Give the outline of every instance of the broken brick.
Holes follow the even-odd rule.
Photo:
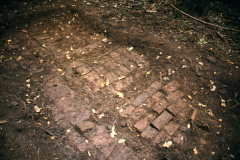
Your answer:
[[[164,111],[159,117],[155,119],[152,123],[158,130],[161,130],[163,126],[167,124],[173,117],[173,116],[166,111]]]
[[[95,123],[87,121],[83,121],[79,123],[78,122],[77,127],[83,132],[94,127],[95,125]]]
[[[126,117],[125,118],[129,116],[135,108],[132,106],[128,106],[127,108],[123,110],[124,111],[120,113],[121,118],[122,117]]]
[[[166,100],[164,99],[160,99],[159,102],[152,106],[151,108],[159,114],[163,111],[164,111],[168,104]]]
[[[139,105],[143,102],[148,99],[149,95],[149,94],[145,92],[141,94],[131,103],[135,106],[138,106]]]
[[[179,88],[180,84],[179,86],[178,82],[176,82],[175,80],[169,83],[163,87],[163,91],[168,94],[169,94],[175,91]]]
[[[140,120],[133,126],[137,129],[137,130],[141,132],[147,127],[148,123],[148,118],[144,118]]]
[[[180,125],[178,124],[171,123],[167,124],[167,125],[163,127],[170,136],[171,136],[176,132]]]
[[[170,105],[167,109],[172,113],[175,115],[181,111],[185,106],[185,104],[183,100],[179,99],[174,103],[175,104]]]
[[[178,99],[182,98],[184,94],[180,91],[176,91],[176,92],[169,94],[171,95],[166,96],[166,98],[169,102],[173,102],[177,100]]]
[[[158,131],[150,126],[146,126],[148,127],[143,131],[141,135],[143,138],[150,139],[154,138],[158,133]]]

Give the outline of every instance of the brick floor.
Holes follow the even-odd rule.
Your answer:
[[[144,102],[144,101],[148,99],[149,95],[149,94],[145,92],[143,93],[136,98],[132,103],[132,105],[137,106]]]
[[[176,102],[168,107],[168,110],[174,114],[175,115],[181,111],[185,106],[186,105],[183,100],[179,99],[176,101]]]
[[[181,91],[177,91],[173,93],[172,93],[167,96],[166,97],[167,100],[172,103],[177,100],[183,97],[183,93]]]
[[[161,130],[164,125],[165,125],[174,117],[166,111],[164,111],[159,117],[155,119],[152,123],[158,130]]]

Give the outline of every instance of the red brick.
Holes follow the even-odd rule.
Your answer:
[[[154,101],[159,102],[162,98],[164,95],[162,94],[164,93],[159,92],[155,93],[152,97],[152,98]]]
[[[125,83],[128,85],[130,85],[133,81],[133,77],[131,76],[132,77],[128,77],[124,79]]]
[[[143,102],[148,99],[149,95],[148,93],[144,92],[138,96],[132,103],[132,105],[137,106],[141,104]]]
[[[132,112],[131,117],[132,118],[135,120],[139,120],[142,115],[146,114],[147,111],[143,108],[137,108]]]
[[[166,99],[170,102],[173,102],[183,97],[184,94],[180,91],[175,91],[177,92],[172,93],[167,96],[166,95]]]
[[[97,82],[94,83],[98,88],[102,88],[103,87],[102,84],[103,83],[105,82],[104,79],[101,78],[95,81]]]
[[[81,74],[85,73],[86,75],[88,73],[93,69],[86,65],[83,66],[79,66],[81,67],[76,68],[76,72],[79,74]]]
[[[142,132],[141,136],[144,138],[148,139],[152,139],[157,136],[158,132],[158,131],[150,126],[146,126],[148,127]]]
[[[154,141],[155,144],[164,143],[162,142],[168,141],[172,138],[164,131],[160,131],[156,137]]]
[[[168,123],[165,127],[164,125],[163,129],[166,130],[167,133],[171,136],[176,132],[180,125],[179,124],[175,124],[170,122],[171,123]]]
[[[183,100],[179,99],[174,103],[175,104],[170,105],[167,109],[175,115],[181,111],[186,105]]]
[[[128,74],[129,73],[131,72],[124,66],[122,65],[120,66],[119,67],[119,68],[115,70],[115,73],[119,76],[124,76]]]
[[[161,89],[161,84],[158,82],[157,81],[153,82],[147,89],[146,92],[150,94],[151,95],[155,93],[157,91]]]
[[[95,70],[99,73],[99,77],[101,75],[103,75],[107,74],[107,69],[106,71],[105,67],[101,66],[99,68],[98,66]]]
[[[159,117],[155,119],[152,123],[158,130],[161,130],[164,125],[165,125],[174,117],[166,111],[164,111]]]
[[[87,121],[84,121],[79,123],[78,122],[77,127],[83,132],[94,127],[95,125],[95,123]]]
[[[113,59],[120,56],[120,54],[115,52],[111,52],[110,55]]]
[[[100,78],[99,75],[96,71],[92,71],[87,74],[82,77],[85,78],[89,81],[91,82],[95,81],[95,80]]]
[[[176,82],[175,80],[171,82],[166,85],[162,88],[165,93],[169,94],[177,90],[178,89],[179,89],[180,84],[179,86],[178,82]]]
[[[110,83],[112,83],[118,80],[118,76],[112,72],[109,73],[108,73],[105,75],[105,79],[108,79]]]
[[[122,90],[125,86],[126,88],[126,83],[125,85],[124,81],[120,81],[122,80],[115,82],[114,83],[114,88],[118,91]]]
[[[123,117],[127,118],[132,112],[135,108],[132,106],[128,106],[127,108],[123,110],[124,111],[120,113],[120,116]]]
[[[168,104],[166,100],[162,98],[162,99],[159,100],[156,104],[151,107],[151,108],[159,114],[163,111],[165,110],[168,105]]]
[[[103,64],[106,68],[114,70],[119,67],[119,64],[113,60],[112,60],[108,62],[104,64]]]
[[[137,129],[137,130],[141,132],[147,127],[148,123],[148,118],[144,118],[140,120],[133,126]]]

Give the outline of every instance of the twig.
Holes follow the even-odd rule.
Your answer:
[[[210,23],[204,21],[194,17],[180,10],[171,4],[170,4],[172,7],[181,13],[187,16],[196,20],[205,24],[220,28],[227,29],[225,30],[230,30],[240,32],[240,30],[228,28],[217,25]]]
[[[17,97],[16,95],[17,99],[19,99],[23,104],[25,109],[25,113],[26,113],[26,109],[25,102],[21,100],[21,98],[17,93]]]

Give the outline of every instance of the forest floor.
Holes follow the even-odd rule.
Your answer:
[[[217,1],[212,2],[213,9],[206,17],[197,17],[206,22],[233,29],[228,30],[206,24],[181,13],[171,6],[172,2],[164,1],[151,2],[141,1],[48,0],[36,1],[32,0],[18,1],[8,1],[0,0],[0,104],[0,159],[114,159],[118,160],[129,159],[173,159],[240,159],[240,124],[240,78],[239,71],[240,63],[239,42],[240,38],[239,25],[240,20],[239,9],[236,5],[224,4]],[[179,4],[173,4],[176,8]]]

